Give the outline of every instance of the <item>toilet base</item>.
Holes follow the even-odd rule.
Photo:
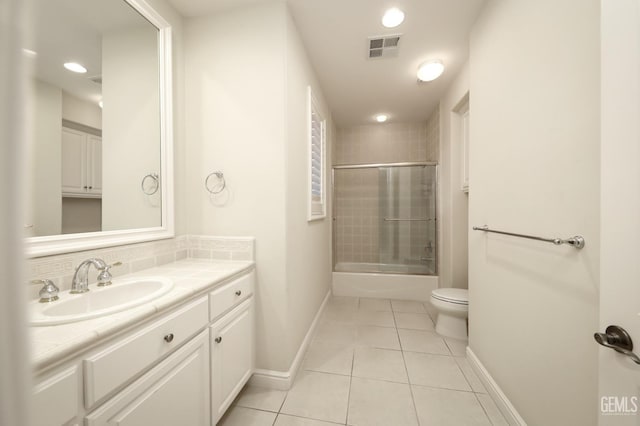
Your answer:
[[[437,334],[447,337],[463,340],[467,340],[468,338],[466,317],[454,316],[442,312],[438,312],[438,315],[435,330]]]

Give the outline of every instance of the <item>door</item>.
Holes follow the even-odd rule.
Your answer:
[[[601,269],[600,292],[600,333],[610,325],[622,326],[629,334],[634,344],[633,352],[640,353],[640,252],[637,243],[640,239],[640,16],[640,0],[601,0],[601,94]],[[617,425],[637,425],[640,414],[640,366],[629,357],[610,349],[602,347],[599,352],[599,422],[600,426]]]
[[[392,167],[380,167],[378,177],[378,204],[379,226],[378,230],[379,256],[382,272],[403,272],[411,274],[436,275],[436,197],[437,177],[435,164],[430,166]]]

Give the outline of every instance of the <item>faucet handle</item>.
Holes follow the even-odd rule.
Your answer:
[[[112,275],[109,270],[113,267],[119,266],[123,265],[121,261],[117,261],[112,264],[108,265],[101,269],[101,271],[97,277],[97,282],[98,280],[97,286],[101,287],[111,285],[112,283]]]
[[[47,279],[41,280],[32,280],[31,283],[36,284],[43,284],[43,286],[39,293],[40,300],[38,301],[41,303],[53,302],[59,299],[58,295],[59,289],[51,280]]]

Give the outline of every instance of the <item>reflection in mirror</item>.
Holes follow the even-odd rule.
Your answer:
[[[123,230],[158,227],[162,225],[161,198],[162,191],[148,191],[149,182],[143,182],[148,175],[161,176],[161,150],[159,39],[159,30],[123,0],[33,0],[35,35],[23,51],[32,63],[31,94],[31,181],[30,214],[25,220],[25,234],[33,237],[90,232]],[[163,182],[157,177],[158,187]]]

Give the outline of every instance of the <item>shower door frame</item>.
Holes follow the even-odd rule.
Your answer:
[[[438,201],[440,189],[439,186],[439,166],[437,162],[399,162],[395,163],[378,163],[356,164],[347,164],[333,165],[331,172],[331,191],[332,203],[331,207],[332,215],[332,272],[335,272],[336,260],[336,202],[335,179],[335,170],[376,168],[387,167],[424,167],[431,166],[435,167],[435,176],[436,182],[435,187],[434,208],[436,217],[434,219],[435,225],[435,236],[436,248],[434,257],[435,263],[434,274],[406,274],[410,275],[438,276],[439,268],[439,253],[440,249],[439,240],[439,206]],[[390,272],[378,271],[377,274],[398,274],[395,272]]]

